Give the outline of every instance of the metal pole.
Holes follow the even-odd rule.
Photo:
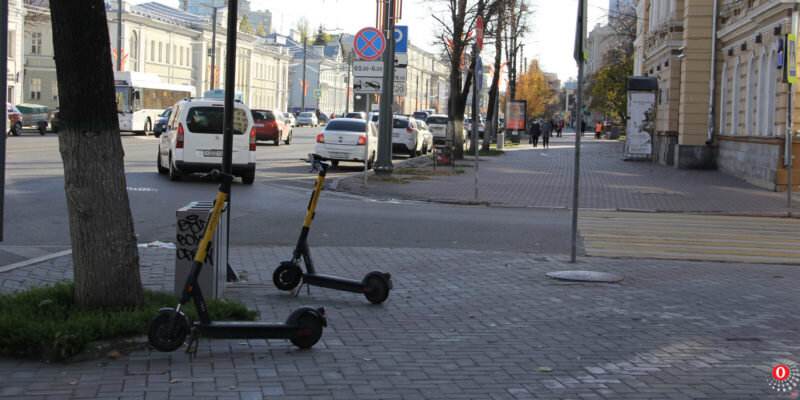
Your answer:
[[[472,133],[475,161],[474,190],[474,200],[477,202],[479,198],[479,163],[478,126],[480,122],[480,118],[478,104],[479,99],[478,82],[478,56],[477,37],[473,49],[476,59],[473,74],[473,85],[472,108]]]
[[[211,66],[210,91],[215,89],[215,77],[216,73],[215,69],[216,69],[215,63],[216,57],[216,25],[217,9],[213,7],[212,28],[212,43]]]
[[[383,175],[391,175],[393,169],[391,157],[392,151],[392,139],[393,109],[392,105],[393,101],[394,56],[394,4],[395,0],[384,0],[384,6],[385,14],[384,19],[386,28],[384,34],[386,42],[386,48],[383,55],[384,69],[382,84],[383,84],[380,105],[379,143],[378,148],[378,160],[375,169],[376,174]]]
[[[352,50],[348,55],[348,67],[347,71],[346,80],[347,84],[345,90],[346,104],[344,112],[346,116],[349,111],[349,104],[350,106],[349,99],[350,97],[349,92],[351,84],[350,79],[352,68]],[[369,111],[367,108],[367,112]]]
[[[123,1],[119,0],[118,5],[118,17],[117,15],[118,20],[117,27],[117,57],[116,61],[117,65],[117,71],[121,71],[121,64],[122,42],[122,13]]]
[[[306,55],[307,49],[306,38],[301,38],[303,41],[303,69],[302,73],[301,92],[302,93],[301,98],[301,108],[300,113],[305,112],[305,106],[306,88],[307,90],[306,81],[306,62],[307,58]]]
[[[789,83],[788,104],[789,106],[787,110],[787,124],[786,143],[788,156],[786,157],[787,173],[787,205],[790,214],[792,207],[792,167],[793,163],[792,144],[792,96],[793,84]]]
[[[578,84],[576,104],[575,108],[579,116],[575,137],[575,150],[573,186],[572,217],[571,245],[570,256],[570,262],[576,263],[577,241],[578,207],[579,189],[581,136],[583,116],[582,113],[582,92],[584,65],[583,39],[584,39],[586,23],[586,0],[579,0],[580,4],[580,13],[582,20],[577,22],[582,26],[578,30],[582,37],[578,39],[581,46],[580,51],[580,62],[578,62]]]
[[[367,96],[366,101],[367,116],[366,122],[365,137],[366,141],[365,146],[365,154],[364,177],[364,185],[367,186],[368,184],[368,179],[367,175],[368,171],[369,155],[369,149],[370,135],[371,131],[370,128],[370,124],[371,118],[369,117],[369,113],[370,103],[369,96]]]
[[[0,140],[0,242],[3,242],[4,220],[4,197],[6,160],[6,147],[7,133],[4,131],[2,135],[2,140]],[[4,30],[0,30],[0,70],[7,70],[8,56],[7,58],[8,48],[8,29]],[[8,27],[8,2],[4,1],[0,3],[0,22],[4,26]],[[7,78],[4,78],[0,84],[0,103],[5,104],[8,102],[7,93]],[[7,119],[8,106],[3,106],[4,111],[4,115]]]
[[[223,123],[224,127],[223,142],[223,150],[222,169],[224,173],[232,174],[233,119],[235,86],[236,56],[237,24],[237,18],[238,0],[229,0],[228,5],[228,9],[226,55],[226,67]],[[232,206],[232,191],[228,195],[226,248],[229,255],[230,239],[230,233]],[[237,280],[237,274],[231,266],[228,260],[226,260],[226,269],[228,281],[233,281]],[[216,17],[216,8],[214,12]]]

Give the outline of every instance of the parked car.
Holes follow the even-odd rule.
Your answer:
[[[32,104],[20,104],[15,107],[22,113],[21,123],[22,127],[36,128],[41,135],[45,135],[48,127],[49,112],[47,106]]]
[[[368,116],[369,120],[377,125],[379,122],[380,117],[378,112],[370,112]]]
[[[297,118],[297,126],[309,126],[314,127],[320,125],[316,116],[313,112],[301,112]]]
[[[59,133],[58,132],[60,128],[60,120],[59,116],[60,110],[59,108],[54,109],[56,110],[51,111],[50,116],[50,121],[49,123],[51,132],[55,133]]]
[[[424,134],[421,134],[416,120],[407,116],[397,115],[393,117],[392,128],[392,150],[408,153],[410,157],[415,157],[419,155],[427,153],[431,148],[424,148],[425,142]]]
[[[425,154],[433,149],[433,137],[425,121],[416,120],[420,134],[424,141],[423,144],[423,154]]]
[[[467,117],[469,118],[465,118],[464,122],[464,126],[467,131],[467,134],[471,136],[472,134],[472,118]],[[478,128],[479,137],[482,138],[485,130],[485,126],[486,122],[485,118],[481,118],[479,123]]]
[[[17,136],[21,135],[22,131],[22,113],[13,105],[7,102],[7,116],[9,121],[8,136]]]
[[[169,107],[160,114],[159,114],[155,124],[153,128],[154,135],[157,139],[162,134],[167,123],[167,121],[172,111],[172,107]]]
[[[352,118],[366,120],[367,117],[365,112],[350,112],[345,115],[345,118]]]
[[[413,118],[419,121],[425,121],[431,114],[426,111],[417,111],[412,114]]]
[[[448,120],[448,116],[443,114],[433,114],[426,119],[426,124],[428,125],[429,129],[433,136],[434,145],[441,145],[445,144]],[[460,136],[463,143],[463,149],[466,150],[469,148],[469,138],[466,129],[462,126]]]
[[[294,114],[287,112],[288,113],[283,113],[285,122],[288,126],[292,127],[296,126],[296,119],[294,115]]]
[[[291,127],[287,125],[282,113],[276,110],[262,109],[253,109],[251,112],[253,118],[256,135],[256,140],[273,141],[276,146],[279,146],[282,140],[287,144],[291,144],[292,135],[292,131]]]
[[[218,101],[194,98],[187,98],[176,103],[170,115],[166,128],[160,138],[157,157],[157,167],[159,174],[169,174],[170,180],[177,181],[185,174],[196,173],[205,173],[221,168],[223,149],[223,123],[224,105]],[[256,164],[256,136],[251,112],[248,106],[235,101],[233,115],[232,174],[241,177],[243,184],[252,184],[255,178]]]
[[[369,150],[369,155],[366,159],[368,169],[372,168],[377,157],[378,139],[378,133],[375,124],[360,119],[348,118],[331,120],[317,137],[315,151],[323,160],[329,160],[333,166],[338,166],[340,161],[365,163],[365,153]],[[365,134],[369,123],[369,135]]]

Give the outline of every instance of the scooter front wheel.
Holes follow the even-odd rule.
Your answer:
[[[296,264],[289,262],[282,262],[273,274],[273,282],[278,289],[288,291],[293,289],[298,286],[302,278],[302,269]]]
[[[170,352],[176,350],[184,343],[189,331],[189,327],[188,322],[183,315],[175,315],[167,313],[159,313],[159,315],[152,319],[148,327],[148,339],[151,346],[160,351],[165,352]]]
[[[319,317],[310,312],[306,312],[298,318],[296,322],[301,332],[297,336],[290,338],[291,343],[300,348],[306,349],[314,346],[321,338],[323,331],[323,323]]]
[[[368,278],[366,283],[368,290],[364,294],[369,301],[374,304],[379,304],[383,302],[388,298],[389,292],[389,288],[385,280],[377,276],[373,276]]]

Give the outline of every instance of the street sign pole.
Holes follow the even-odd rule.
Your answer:
[[[376,175],[391,175],[393,169],[391,157],[392,151],[392,132],[393,112],[392,108],[393,98],[394,62],[394,4],[395,0],[384,0],[384,22],[385,31],[383,32],[386,42],[386,49],[383,53],[384,60],[382,92],[380,102],[380,118],[378,152],[378,159],[375,168]]]
[[[570,263],[576,263],[577,241],[578,206],[579,188],[581,132],[583,119],[582,106],[582,95],[583,77],[585,57],[584,42],[586,31],[586,6],[587,0],[579,0],[574,55],[574,57],[578,65],[578,76],[577,103],[575,108],[578,115],[577,127],[575,135],[575,149],[573,186],[572,219],[571,244]]]
[[[472,121],[472,132],[475,161],[474,192],[474,199],[477,203],[479,199],[479,144],[478,129],[481,119],[479,109],[479,91],[478,87],[479,75],[482,71],[478,71],[482,68],[479,54],[482,46],[483,34],[483,24],[482,17],[478,15],[476,25],[476,39],[473,50],[476,60],[473,75]],[[479,0],[479,9],[482,9],[482,0]],[[483,133],[486,137],[486,132]]]

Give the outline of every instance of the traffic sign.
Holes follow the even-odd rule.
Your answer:
[[[394,36],[395,46],[395,53],[407,53],[408,33],[408,26],[395,26]]]
[[[406,82],[402,81],[404,82],[394,82],[393,85],[393,95],[396,96],[403,96],[403,98],[406,94]]]
[[[408,65],[408,54],[406,53],[397,53],[396,51],[395,56],[395,66],[398,67],[404,67]]]
[[[383,61],[353,61],[353,75],[357,77],[382,77],[384,69]],[[394,68],[394,81],[405,81],[407,74],[407,68]]]
[[[354,93],[361,94],[378,94],[382,93],[381,86],[382,88],[382,79],[379,77],[360,77],[356,76],[353,80],[353,87]]]
[[[322,97],[322,89],[314,89],[314,98],[318,99]]]
[[[483,20],[481,16],[477,17],[476,27],[476,31],[477,43],[478,51],[481,51],[482,49],[484,34],[484,25]]]
[[[356,34],[354,41],[354,50],[359,57],[366,60],[373,60],[381,56],[385,48],[386,42],[381,32],[374,28],[370,27],[365,27]]]

